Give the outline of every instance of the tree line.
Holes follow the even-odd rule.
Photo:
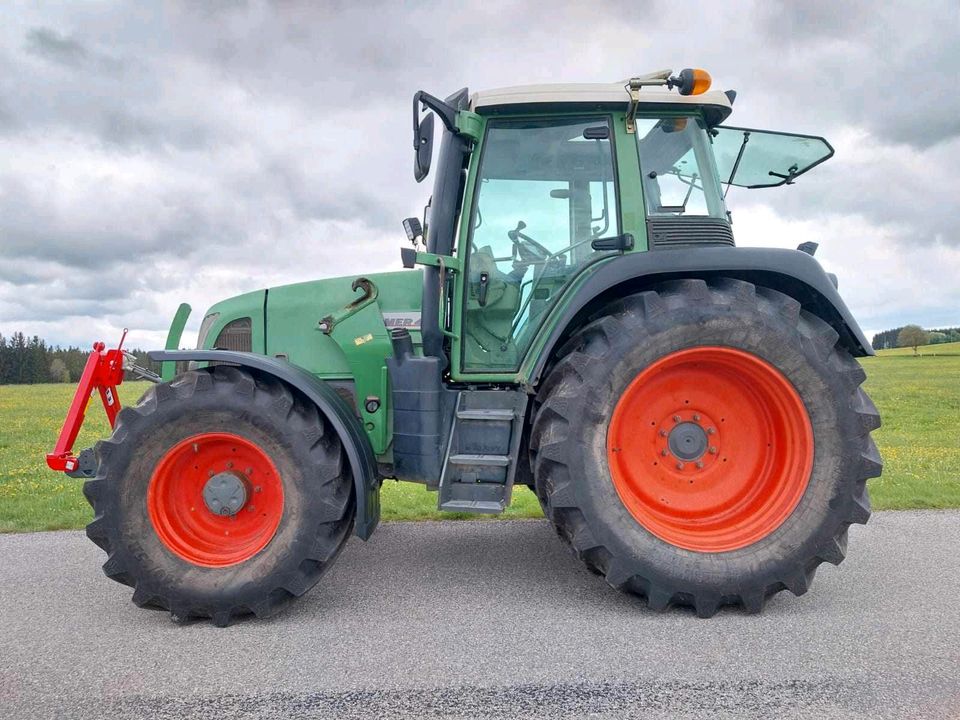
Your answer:
[[[78,381],[91,349],[87,348],[51,346],[37,336],[27,337],[21,332],[15,332],[8,338],[0,334],[0,384],[70,383]],[[877,350],[899,347],[915,347],[922,345],[960,341],[960,327],[954,327],[925,330],[914,324],[886,330],[873,335],[872,346]],[[160,364],[149,360],[144,350],[131,348],[129,352],[138,357],[138,364],[155,372],[160,373]]]
[[[960,327],[956,327],[925,330],[915,325],[909,325],[883,331],[874,335],[872,341],[873,348],[879,350],[900,347],[915,346],[912,340],[921,340],[920,345],[937,344],[960,341]],[[926,342],[921,341],[923,336],[917,334],[917,331],[926,335]],[[905,330],[910,331],[901,339],[901,335]]]
[[[51,346],[37,336],[27,337],[21,332],[14,332],[8,339],[0,333],[0,384],[70,383],[78,381],[92,348],[87,348]],[[138,357],[138,364],[155,372],[160,373],[160,364],[148,360],[144,350],[130,348],[129,352]]]

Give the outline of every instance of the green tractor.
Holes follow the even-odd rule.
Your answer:
[[[131,359],[121,350],[96,347],[50,466],[88,478],[83,491],[96,512],[86,534],[107,552],[106,575],[134,588],[134,603],[167,609],[175,619],[206,618],[221,626],[242,615],[267,616],[313,587],[353,533],[367,540],[380,520],[379,490],[385,478],[420,483],[437,492],[439,510],[497,514],[509,505],[516,484],[531,487],[560,537],[585,564],[614,588],[644,597],[652,609],[689,605],[703,618],[730,604],[755,613],[778,591],[806,592],[819,564],[844,559],[849,524],[867,522],[871,509],[864,481],[881,473],[881,460],[869,433],[881,424],[874,405],[860,387],[866,376],[855,358],[874,352],[807,242],[796,249],[735,248],[725,189],[784,186],[831,156],[834,150],[823,138],[725,126],[736,93],[712,91],[705,71],[656,72],[617,83],[526,86],[470,94],[465,88],[443,100],[419,91],[412,99],[416,181],[434,171],[434,187],[423,216],[403,221],[411,245],[401,248],[403,270],[260,289],[215,304],[202,319],[197,350],[177,350],[190,307],[178,310],[165,349],[149,355],[163,364],[163,377],[133,406],[119,410],[115,389]],[[88,396],[99,389],[114,427],[112,436],[76,457],[70,451]],[[436,120],[440,150],[432,164]]]

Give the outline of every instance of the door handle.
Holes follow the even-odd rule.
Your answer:
[[[478,304],[482,307],[486,305],[489,282],[489,272],[481,272],[480,277],[478,291]]]

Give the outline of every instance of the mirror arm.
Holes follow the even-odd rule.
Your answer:
[[[743,141],[741,145],[736,159],[726,184],[727,186],[724,192],[723,198],[725,199],[728,193],[744,153],[746,145],[749,141],[750,131],[744,131]]]
[[[413,101],[413,114],[414,148],[419,147],[420,106],[434,110],[440,118],[447,130],[456,133],[456,109],[443,101],[421,90],[414,94]]]

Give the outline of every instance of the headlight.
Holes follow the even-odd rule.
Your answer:
[[[203,349],[208,334],[213,324],[219,317],[220,313],[214,312],[205,316],[201,324],[198,335],[197,349]]]

